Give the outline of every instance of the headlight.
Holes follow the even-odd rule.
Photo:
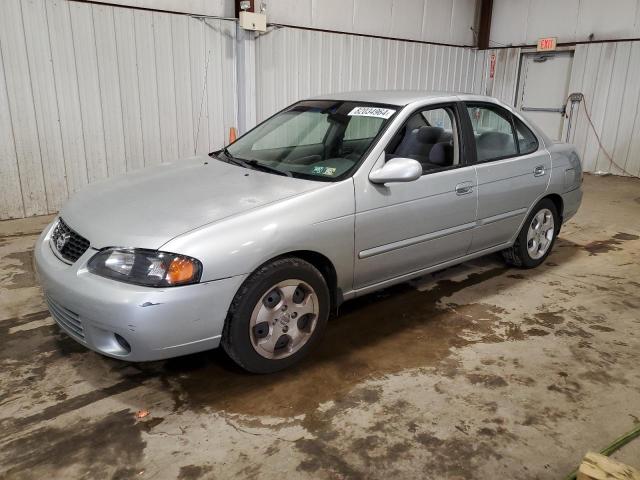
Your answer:
[[[89,271],[95,274],[123,282],[152,287],[162,287],[184,285],[196,283],[200,280],[202,266],[199,261],[190,257],[164,252],[140,249],[106,249],[98,253],[89,261],[88,266]]]

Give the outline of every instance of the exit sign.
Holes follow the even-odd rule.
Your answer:
[[[556,50],[557,42],[557,41],[556,37],[549,37],[545,38],[542,38],[538,40],[537,45],[537,51],[551,51]]]

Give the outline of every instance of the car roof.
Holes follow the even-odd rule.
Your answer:
[[[313,100],[336,100],[379,103],[402,106],[427,100],[436,100],[440,98],[447,98],[456,97],[462,100],[482,100],[497,103],[495,99],[491,97],[457,92],[453,92],[410,90],[369,90],[365,91],[354,91],[333,93],[316,96],[311,98]]]

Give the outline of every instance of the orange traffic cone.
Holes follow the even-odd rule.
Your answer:
[[[234,127],[230,127],[229,134],[229,144],[233,143],[236,141],[237,135],[236,128]]]

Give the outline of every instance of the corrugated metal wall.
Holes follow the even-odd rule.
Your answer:
[[[576,46],[568,93],[579,92],[584,93],[585,99],[576,112],[570,134],[570,142],[574,144],[582,158],[584,170],[588,172],[607,172],[620,175],[626,174],[609,161],[601,148],[585,114],[585,104],[605,148],[617,164],[630,174],[640,176],[640,84],[638,80],[640,73],[640,41],[584,44]],[[494,79],[485,79],[486,87],[482,92],[501,99],[506,103],[514,105],[517,87],[521,48],[487,50],[487,61],[492,53],[496,55],[496,66]],[[565,120],[563,139],[566,134],[567,123]],[[488,77],[488,67],[485,71]]]
[[[483,87],[485,62],[485,54],[469,48],[443,46],[289,28],[279,28],[259,37],[256,50],[257,64],[257,120],[261,121],[296,100],[316,95],[341,91],[379,89],[416,89],[436,91],[443,90],[479,93]]]
[[[618,0],[612,1],[590,0],[493,0],[490,46],[514,45],[534,45],[540,37],[556,36],[558,43],[586,41],[591,39],[604,40],[638,38],[640,34],[640,0]]]
[[[478,0],[275,0],[267,2],[267,14],[270,22],[280,24],[318,29],[433,42],[439,43],[470,46],[474,46],[474,31]]]
[[[235,23],[210,19],[203,21],[186,16],[56,0],[3,0],[0,18],[0,166],[0,220],[56,212],[69,195],[88,183],[154,164],[211,150],[223,144],[228,127],[236,124]]]
[[[620,175],[625,173],[609,161],[601,149],[585,115],[585,105],[605,148],[616,163],[631,175],[640,175],[640,81],[640,42],[631,42],[607,43],[579,45],[575,49],[569,92],[583,92],[585,100],[580,106],[576,123],[571,133],[570,141],[575,144],[583,160],[585,170],[593,172],[602,171]]]
[[[510,105],[514,104],[518,80],[518,74],[521,51],[521,48],[508,48],[510,49],[485,50],[485,69],[483,72],[485,76],[482,89],[480,94],[492,96]],[[489,65],[491,54],[496,56],[494,75],[493,79],[489,78],[490,69]]]

